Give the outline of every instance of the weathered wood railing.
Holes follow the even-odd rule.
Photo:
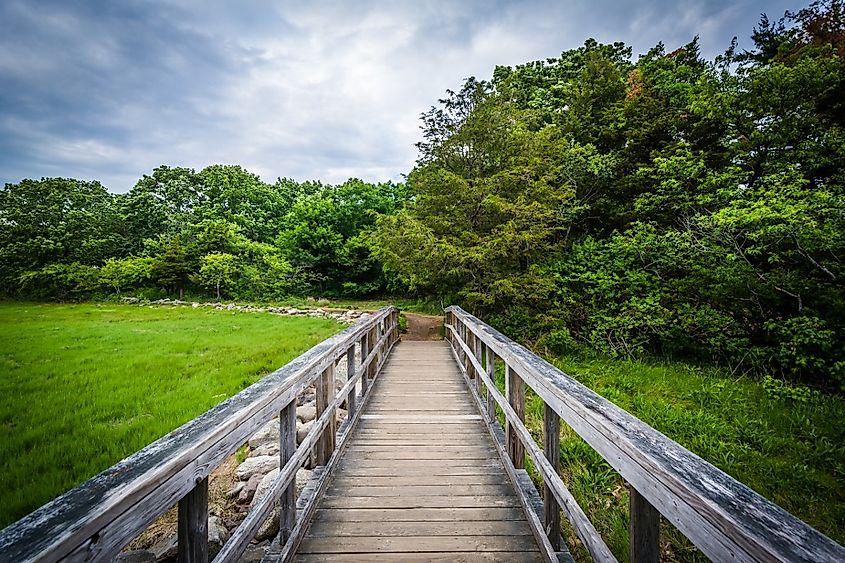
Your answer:
[[[275,506],[279,506],[281,550],[291,551],[304,527],[296,517],[295,474],[314,450],[317,465],[327,465],[337,458],[338,451],[354,425],[370,392],[370,380],[376,376],[398,336],[398,310],[389,306],[325,341],[238,394],[6,528],[0,532],[0,562],[51,561],[110,561],[120,550],[161,515],[178,503],[178,558],[180,562],[207,562],[207,522],[208,478],[212,471],[279,413],[280,435],[280,471],[269,492],[256,504],[213,561],[218,562],[237,561]],[[315,382],[317,419],[301,444],[296,446],[296,397]],[[339,392],[335,392],[334,368],[338,361],[346,361],[348,380]],[[335,412],[345,400],[348,407],[348,417],[337,429]],[[360,346],[361,363],[356,365],[356,343]],[[313,512],[313,506],[305,506],[304,513]],[[356,387],[361,380],[360,396]]]
[[[544,482],[544,530],[553,549],[560,540],[560,508],[595,561],[616,561],[611,552],[559,476],[559,426],[561,417],[630,484],[630,560],[637,562],[659,561],[659,531],[661,514],[691,540],[706,556],[717,561],[845,561],[845,548],[649,426],[587,388],[459,307],[446,308],[447,335],[464,373],[475,380],[475,395],[481,406],[482,382],[487,394],[486,408],[489,421],[495,421],[497,404],[506,419],[507,454],[513,467],[523,467],[525,453],[529,454]],[[538,447],[524,423],[526,383],[545,402],[544,449]],[[494,384],[496,357],[505,364],[506,391],[503,395]]]

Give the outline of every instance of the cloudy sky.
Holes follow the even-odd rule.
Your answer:
[[[466,76],[489,78],[496,64],[512,65],[557,55],[592,37],[604,42],[625,41],[639,55],[662,40],[670,50],[699,35],[703,53],[710,57],[723,52],[735,35],[743,46],[762,11],[776,17],[804,6],[805,2],[722,0],[558,1],[528,0],[515,2],[460,0],[305,2],[242,0],[75,1],[1,0],[0,5],[0,184],[49,175],[101,180],[112,192],[124,192],[159,163],[200,168],[213,163],[240,164],[271,183],[277,176],[338,182],[352,176],[374,181],[400,178],[414,163],[420,116],[448,88],[457,88]]]

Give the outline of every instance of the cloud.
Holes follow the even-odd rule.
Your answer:
[[[625,41],[641,54],[662,39],[670,49],[699,34],[706,57],[724,51],[733,35],[747,36],[763,10],[777,17],[788,7],[777,2],[677,1],[610,2],[603,0],[580,1],[460,2],[258,2],[254,1],[54,2],[12,0],[0,5],[0,182],[15,182],[25,177],[66,176],[100,180],[113,191],[127,191],[139,177],[161,163],[201,168],[211,163],[238,163],[271,182],[278,176],[339,182],[352,175],[369,180],[400,179],[414,164],[419,114],[468,76],[489,77],[496,64],[510,65],[555,56],[592,36],[601,41]]]

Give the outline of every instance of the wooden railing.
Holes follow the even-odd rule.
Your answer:
[[[482,390],[486,389],[487,421],[495,421],[497,404],[506,419],[507,456],[513,467],[522,468],[526,452],[544,481],[543,529],[552,548],[560,542],[560,508],[564,511],[572,527],[595,561],[617,561],[559,475],[559,426],[561,418],[598,453],[628,482],[630,493],[630,561],[643,562],[659,561],[660,514],[673,524],[707,556],[716,561],[845,561],[845,548],[612,403],[592,391],[459,307],[446,308],[447,334],[459,363],[467,376],[475,380],[474,394],[481,406]],[[544,402],[544,448],[538,447],[524,423],[526,383]],[[505,394],[500,393],[494,383],[496,358],[505,364]]]
[[[243,391],[15,523],[0,532],[0,562],[49,561],[110,561],[119,551],[161,515],[178,503],[178,558],[180,562],[207,562],[208,475],[278,413],[280,428],[280,471],[269,492],[259,500],[213,561],[218,562],[237,561],[275,506],[279,506],[281,554],[292,554],[317,499],[329,471],[314,472],[324,476],[311,488],[312,494],[298,509],[303,518],[296,519],[295,474],[314,450],[317,465],[327,467],[335,462],[369,395],[371,379],[376,376],[398,336],[398,310],[388,306],[325,341]],[[317,419],[301,444],[296,446],[296,398],[312,384],[316,385]],[[339,392],[335,392],[334,368],[338,361],[346,361],[348,380]],[[345,400],[349,409],[347,419],[337,428],[335,412]],[[357,366],[355,348],[360,342],[361,362]],[[362,388],[358,396],[357,384],[360,379]]]

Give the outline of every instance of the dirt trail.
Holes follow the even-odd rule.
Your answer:
[[[442,316],[432,316],[405,312],[404,314],[408,322],[408,330],[400,336],[402,339],[408,341],[415,341],[438,340],[442,339],[441,330],[444,320]]]

